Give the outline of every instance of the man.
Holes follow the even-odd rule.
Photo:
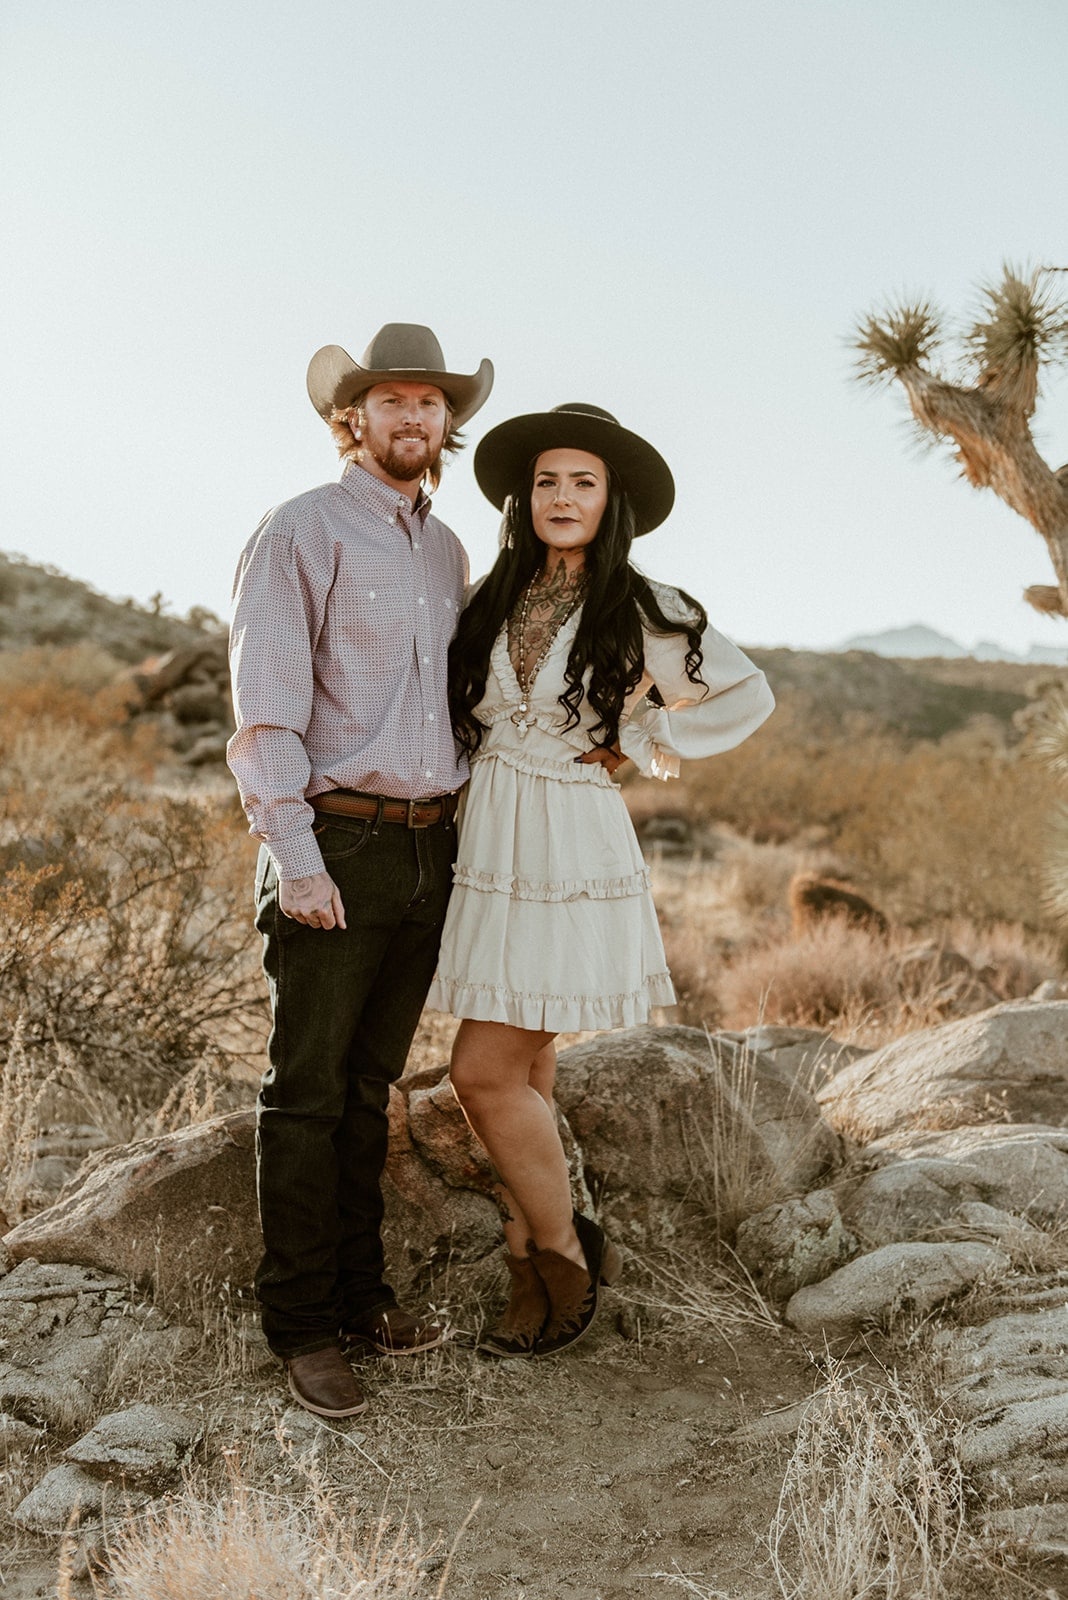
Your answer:
[[[308,368],[308,395],[333,432],[346,463],[341,480],[312,490],[268,513],[242,554],[235,582],[231,660],[237,730],[227,749],[253,835],[261,840],[255,901],[274,1018],[258,1116],[258,1189],[265,1253],[256,1279],[265,1335],[286,1366],[290,1391],[306,1409],[327,1417],[353,1416],[366,1402],[344,1352],[353,1346],[401,1356],[435,1346],[444,1330],[399,1308],[383,1274],[381,1175],[386,1155],[388,1090],[403,1068],[434,969],[454,857],[456,801],[468,770],[456,753],[447,703],[447,653],[462,602],[468,563],[456,536],[432,514],[423,484],[437,488],[444,453],[459,448],[457,431],[486,401],[494,378],[488,360],[472,376],[449,373],[434,333],[418,325],[387,324],[357,363],[336,345],[319,350]]]

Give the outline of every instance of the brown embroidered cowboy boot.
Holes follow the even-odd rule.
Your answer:
[[[478,1349],[482,1353],[502,1358],[531,1357],[549,1314],[549,1298],[543,1283],[529,1258],[517,1258],[505,1250],[503,1258],[511,1278],[510,1298],[497,1324],[480,1338]]]
[[[622,1257],[617,1246],[607,1239],[599,1225],[579,1213],[574,1214],[574,1223],[590,1270],[551,1250],[531,1250],[531,1259],[549,1297],[550,1307],[549,1317],[535,1347],[535,1355],[553,1354],[579,1341],[591,1327],[598,1309],[600,1286],[615,1284],[622,1271]]]

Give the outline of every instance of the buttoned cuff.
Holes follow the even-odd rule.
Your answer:
[[[283,840],[267,841],[267,848],[274,862],[280,881],[291,881],[298,878],[314,876],[326,870],[318,843],[314,833],[310,828]]]

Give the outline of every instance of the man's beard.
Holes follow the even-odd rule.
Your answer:
[[[388,476],[399,482],[417,482],[422,480],[434,459],[429,441],[422,441],[422,451],[415,452],[396,447],[392,438],[384,451],[371,444],[367,445],[377,463]]]

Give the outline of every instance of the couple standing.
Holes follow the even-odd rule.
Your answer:
[[[474,375],[451,374],[429,328],[387,324],[357,363],[336,345],[319,350],[308,368],[308,394],[337,439],[343,476],[269,512],[243,552],[236,577],[231,653],[237,730],[227,752],[260,853],[255,902],[274,1019],[259,1105],[257,1186],[266,1251],[256,1280],[265,1333],[298,1402],[323,1417],[352,1416],[366,1404],[346,1354],[355,1348],[402,1356],[434,1347],[445,1330],[399,1307],[384,1278],[381,1221],[389,1087],[400,1075],[425,1001],[460,1018],[450,1069],[454,1092],[496,1169],[512,1294],[479,1348],[501,1357],[549,1354],[581,1338],[596,1313],[598,1286],[619,1274],[619,1254],[594,1221],[574,1212],[552,1101],[557,1032],[634,1025],[674,998],[641,855],[613,772],[628,757],[648,776],[673,776],[680,756],[708,756],[741,742],[773,707],[763,674],[711,626],[698,601],[644,578],[628,563],[631,540],[662,523],[674,501],[673,477],[656,449],[599,408],[576,403],[500,423],[479,443],[473,466],[481,489],[504,514],[501,551],[492,570],[470,593],[463,546],[429,508],[446,456],[461,447],[458,431],[488,399],[493,373],[487,360]]]

